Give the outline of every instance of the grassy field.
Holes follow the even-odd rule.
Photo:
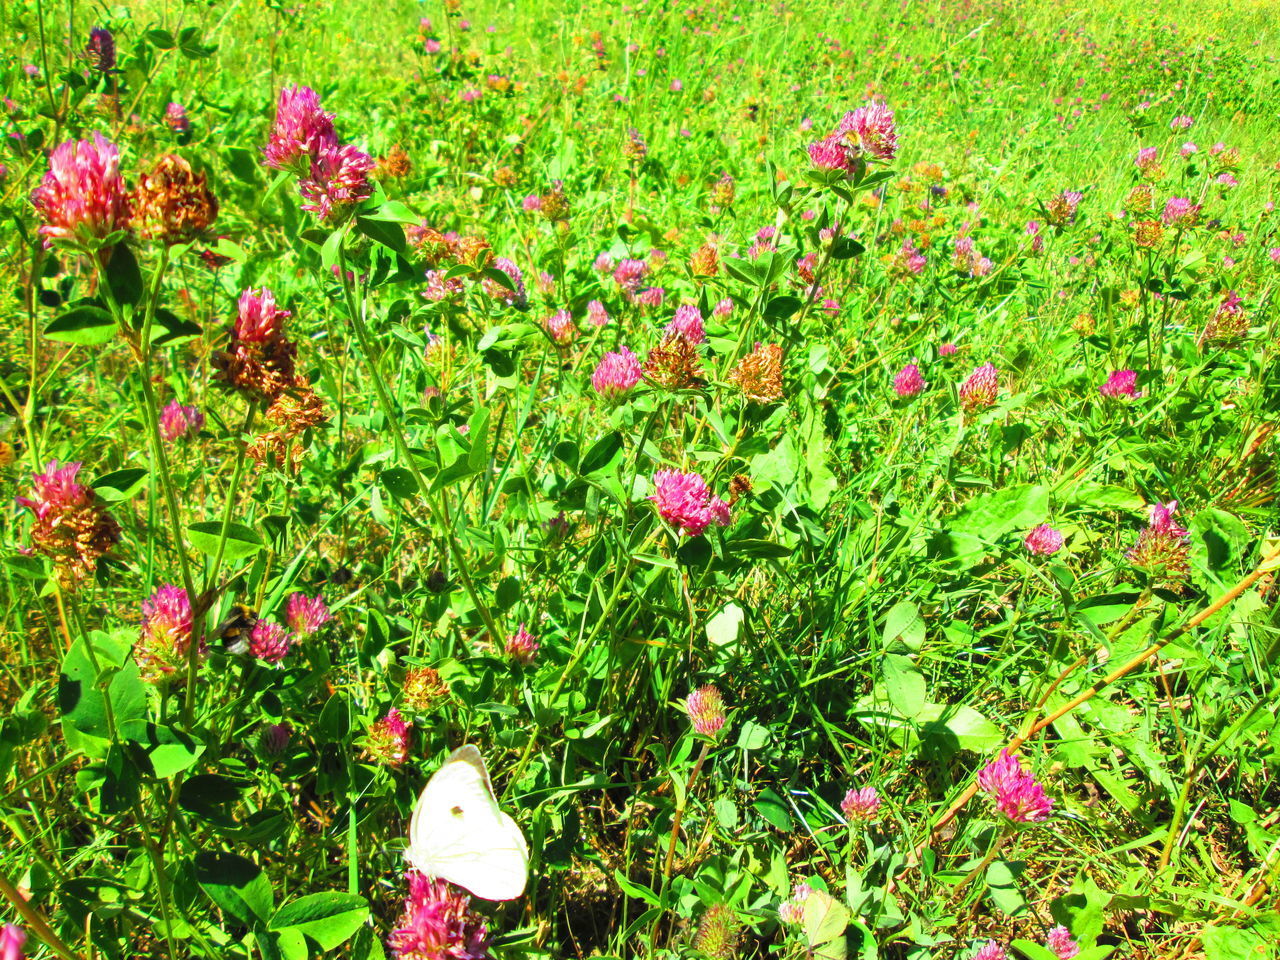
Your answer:
[[[2,7],[6,143],[0,161],[0,281],[9,294],[0,337],[0,820],[0,958],[675,958],[1260,960],[1280,956],[1279,587],[1280,355],[1275,295],[1280,273],[1280,5],[1266,1],[1157,5],[971,2],[835,4],[162,3],[58,6],[22,1]]]

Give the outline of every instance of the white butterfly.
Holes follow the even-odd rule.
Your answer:
[[[499,808],[484,760],[475,745],[465,745],[455,750],[429,780],[419,797],[411,819],[405,857],[411,865],[426,875],[449,881],[486,900],[509,900],[519,897],[525,889],[528,869],[528,847],[522,832],[513,819]]]

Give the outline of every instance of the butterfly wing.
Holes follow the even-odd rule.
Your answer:
[[[511,900],[522,895],[527,878],[528,848],[522,833],[512,818],[499,809],[483,759],[475,747],[469,744],[453,752],[424,788],[413,811],[405,855],[410,864],[425,874],[447,880],[486,900]]]

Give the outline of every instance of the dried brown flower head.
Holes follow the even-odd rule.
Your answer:
[[[764,344],[757,341],[752,352],[743,358],[729,375],[728,381],[738,387],[746,398],[757,402],[771,402],[783,398],[782,375],[782,347],[777,344]]]
[[[703,384],[702,359],[695,345],[681,333],[668,333],[659,345],[652,348],[644,365],[644,375],[657,385],[673,390],[694,388]]]
[[[206,233],[218,214],[218,202],[208,187],[205,173],[195,174],[185,159],[173,154],[164,154],[155,161],[150,171],[141,174],[137,188],[130,194],[130,222],[140,236],[170,245],[191,241]]]

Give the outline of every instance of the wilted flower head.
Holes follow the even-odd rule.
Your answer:
[[[22,950],[27,938],[25,932],[17,926],[12,924],[5,924],[0,930],[0,960],[25,960]]]
[[[411,729],[403,719],[398,709],[392,708],[387,714],[372,725],[365,740],[365,748],[371,756],[384,762],[393,767],[401,766],[408,758],[411,740]]]
[[[690,269],[693,277],[715,277],[719,272],[719,255],[717,247],[711,243],[704,243],[695,250],[690,258]]]
[[[1136,397],[1140,396],[1136,389],[1137,373],[1132,370],[1113,371],[1099,388],[1099,392],[1102,396],[1114,399],[1122,397]]]
[[[782,366],[783,352],[780,344],[766,344],[757,341],[751,353],[741,359],[727,378],[728,382],[736,386],[747,399],[760,403],[767,403],[782,399],[784,394],[782,380]]]
[[[901,397],[913,397],[918,395],[924,390],[925,386],[919,367],[913,363],[908,363],[895,376],[893,380],[893,388],[896,394]]]
[[[333,140],[321,143],[312,156],[308,174],[299,180],[298,189],[304,200],[303,209],[316,213],[322,221],[339,220],[356,204],[372,195],[373,187],[370,175],[376,165],[374,159],[352,144],[340,145]]]
[[[337,146],[333,123],[333,115],[321,109],[318,95],[313,89],[303,86],[282,87],[278,98],[276,115],[264,154],[264,164],[272,169],[289,170],[303,176],[310,171],[312,158],[317,155],[322,146]]]
[[[635,163],[641,163],[647,155],[647,146],[639,131],[633,127],[628,127],[622,148],[623,156]]]
[[[190,129],[190,121],[186,114],[185,108],[181,103],[171,102],[166,106],[165,115],[165,120],[168,126],[176,133],[187,133]]]
[[[959,398],[962,409],[968,414],[980,409],[994,405],[997,399],[999,387],[997,371],[993,363],[988,362],[972,372],[959,388]]]
[[[849,822],[868,822],[875,819],[879,811],[881,801],[875,788],[868,786],[860,789],[854,788],[849,789],[841,803],[841,810]]]
[[[1189,548],[1189,532],[1172,519],[1177,509],[1177,500],[1164,504],[1155,504],[1150,507],[1148,527],[1141,531],[1134,545],[1126,554],[1130,562],[1151,574],[1170,580],[1180,580],[1187,572]]]
[[[34,515],[31,537],[34,547],[54,561],[59,581],[64,587],[72,586],[94,572],[98,561],[119,541],[119,525],[108,513],[92,488],[77,481],[76,476],[83,464],[77,462],[60,466],[56,459],[47,464],[45,473],[32,475],[33,491],[30,497],[16,497],[18,504],[29,509]]]
[[[1082,193],[1075,191],[1065,191],[1050,200],[1046,205],[1046,213],[1049,223],[1061,226],[1075,221],[1079,204],[1082,199]]]
[[[524,623],[520,623],[516,632],[507,638],[505,648],[507,654],[512,660],[527,667],[533,663],[541,646],[532,634],[527,631]]]
[[[636,355],[623,345],[618,351],[606,353],[596,367],[591,377],[592,388],[605,399],[617,400],[633,389],[642,377],[642,367]]]
[[[158,588],[142,606],[142,623],[139,637],[134,646],[133,654],[144,680],[155,683],[185,668],[193,628],[193,615],[187,592],[183,588],[173,585],[165,585]],[[205,652],[202,640],[200,655]]]
[[[259,619],[250,632],[248,650],[253,657],[272,664],[276,664],[283,660],[290,648],[291,638],[284,628],[273,622]]]
[[[736,191],[734,178],[728,173],[724,173],[711,187],[711,202],[718,207],[728,207],[734,202]]]
[[[680,533],[689,536],[698,536],[713,522],[723,526],[728,525],[730,517],[728,504],[711,493],[704,479],[699,474],[660,469],[653,478],[656,493],[647,498],[656,504],[659,515]]]
[[[1142,175],[1150,179],[1159,179],[1161,172],[1159,167],[1158,152],[1157,147],[1147,147],[1139,149],[1134,162]]]
[[[386,942],[394,960],[484,960],[488,955],[488,936],[484,918],[469,909],[470,897],[444,880],[431,879],[416,871],[410,871],[408,875],[409,891],[396,927]]]
[[[1041,524],[1029,532],[1024,540],[1024,548],[1033,555],[1047,556],[1055,553],[1062,548],[1064,539],[1061,533],[1047,524]]]
[[[285,618],[296,639],[312,636],[333,618],[321,596],[308,597],[299,592],[292,593],[286,602],[286,613]]]
[[[93,68],[102,73],[110,72],[116,65],[116,46],[113,35],[110,30],[102,27],[95,27],[91,29],[85,51],[86,57]]]
[[[96,132],[92,140],[66,141],[54,149],[40,186],[31,193],[31,201],[45,222],[38,230],[48,248],[56,240],[81,242],[104,238],[128,226],[128,197],[119,171],[119,148]]]
[[[667,334],[659,344],[651,349],[643,368],[645,376],[658,385],[671,390],[688,389],[702,383],[703,363],[696,346],[681,334]]]
[[[219,205],[207,184],[206,173],[195,174],[186,159],[173,154],[164,154],[157,159],[150,170],[140,175],[138,186],[130,196],[130,221],[142,238],[158,240],[171,245],[197,239],[206,233],[217,216]]]
[[[705,341],[703,318],[697,306],[690,304],[683,304],[676,309],[674,317],[665,328],[665,334],[681,334],[693,344],[699,344]]]
[[[980,771],[977,778],[979,788],[986,792],[995,802],[997,809],[1012,821],[1018,823],[1039,822],[1049,818],[1054,801],[1046,797],[1042,787],[1032,774],[1023,768],[1019,759],[1003,749],[998,757]]]
[[[700,735],[713,737],[723,728],[725,721],[725,707],[722,695],[716,687],[708,684],[698,688],[691,692],[686,702],[686,709],[695,732]]]
[[[434,705],[448,695],[449,689],[437,670],[427,667],[414,667],[406,672],[402,688],[402,703],[410,712],[424,713],[431,709]]]
[[[1070,960],[1080,952],[1079,945],[1070,937],[1070,932],[1065,926],[1057,925],[1047,933],[1045,946],[1055,954],[1059,960]]]
[[[701,954],[714,960],[731,960],[736,956],[740,931],[742,924],[735,910],[726,903],[719,903],[706,908],[693,939],[693,946]]]
[[[1224,292],[1222,300],[1206,325],[1201,338],[1204,343],[1229,343],[1243,338],[1249,332],[1249,318],[1243,306],[1243,301],[1233,289]]]
[[[182,437],[195,434],[204,426],[205,420],[204,415],[194,406],[183,405],[175,399],[161,411],[159,424],[162,437],[168,442],[172,442]]]

